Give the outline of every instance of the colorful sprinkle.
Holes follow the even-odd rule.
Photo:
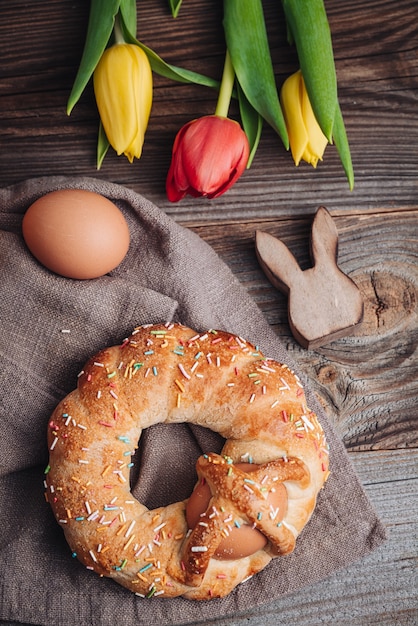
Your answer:
[[[191,379],[190,375],[186,372],[182,364],[180,363],[179,362],[178,367],[179,369],[182,374],[185,378],[189,380]]]
[[[141,574],[153,567],[153,563],[148,563],[148,564],[142,567],[139,571]]]
[[[185,392],[185,388],[181,382],[177,379],[174,380],[176,381],[174,381],[176,385],[180,390],[183,394]]]
[[[191,549],[192,552],[197,553],[205,552],[209,549],[208,548],[207,546],[192,546]]]

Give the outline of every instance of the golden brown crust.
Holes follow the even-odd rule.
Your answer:
[[[49,470],[46,476],[47,497],[72,550],[86,567],[111,578],[139,595],[171,597],[179,595],[200,600],[224,596],[243,580],[264,568],[273,557],[293,550],[296,539],[313,512],[317,494],[328,476],[328,453],[324,434],[315,414],[308,410],[301,382],[288,367],[266,358],[257,348],[239,337],[222,331],[211,331],[201,334],[178,324],[140,326],[120,345],[103,350],[88,361],[78,380],[78,387],[57,406],[50,420],[48,434],[50,455]],[[209,428],[219,433],[227,440],[220,455],[211,454],[200,457],[197,464],[198,475],[207,479],[213,497],[201,523],[189,533],[185,517],[185,501],[152,511],[137,501],[130,492],[129,481],[131,459],[143,429],[159,422],[189,422]],[[250,523],[269,539],[265,548],[248,557],[229,561],[211,558],[232,519],[234,524]],[[288,498],[287,509],[280,523],[265,496],[277,483],[284,483]],[[232,465],[244,461],[262,466],[249,475]]]

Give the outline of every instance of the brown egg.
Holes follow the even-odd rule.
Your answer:
[[[215,558],[223,560],[231,560],[248,556],[263,548],[267,544],[267,540],[261,532],[248,524],[243,524],[238,528],[231,522],[230,526],[229,535],[221,541],[214,555]],[[186,505],[186,518],[189,529],[193,529],[206,511],[212,496],[209,486],[205,481],[200,481],[195,487]],[[275,491],[269,491],[267,498],[268,501],[274,509],[279,509],[279,512],[275,519],[279,522],[283,518],[286,511],[287,503],[287,492],[284,484],[278,483],[275,488]],[[250,473],[256,470],[259,466],[255,464],[243,463],[238,463],[234,465],[243,471]]]
[[[130,238],[127,222],[118,207],[109,200],[99,194],[87,190],[70,189],[51,192],[35,201],[28,209],[22,221],[22,229],[25,242],[34,257],[45,267],[62,276],[74,279],[91,279],[104,275],[119,265],[128,251]]]

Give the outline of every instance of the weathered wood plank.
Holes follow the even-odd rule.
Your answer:
[[[211,245],[246,287],[312,383],[336,425],[347,447],[352,450],[417,446],[418,390],[418,258],[418,209],[410,211],[376,214],[341,216],[335,218],[339,239],[339,267],[355,281],[363,294],[365,310],[363,323],[351,335],[314,350],[302,349],[291,334],[287,318],[287,298],[272,287],[257,262],[254,247],[254,234],[257,229],[266,231],[282,240],[293,253],[303,268],[310,267],[309,247],[310,220],[291,220],[203,225],[196,225],[191,228]]]
[[[3,8],[0,23],[0,54],[2,61],[0,96],[2,147],[0,154],[0,186],[8,185],[28,177],[59,174],[97,176],[126,185],[147,196],[173,217],[184,222],[199,219],[243,219],[312,214],[320,203],[341,211],[351,211],[354,206],[365,211],[415,206],[417,192],[418,128],[416,121],[418,90],[418,25],[415,0],[383,1],[379,3],[326,2],[333,37],[341,103],[351,146],[356,179],[355,192],[349,192],[335,147],[327,147],[324,162],[315,170],[304,163],[296,168],[273,131],[266,127],[255,161],[236,186],[219,199],[209,202],[189,199],[171,205],[165,197],[165,181],[174,137],[180,126],[191,119],[214,111],[216,94],[207,88],[183,85],[156,77],[153,111],[141,162],[130,165],[125,158],[109,153],[100,172],[94,168],[98,119],[91,86],[86,91],[70,118],[65,115],[66,103],[81,55],[87,23],[88,3],[83,0],[68,3],[61,0],[33,1],[16,0]],[[211,0],[188,0],[176,21],[170,18],[167,1],[138,4],[138,33],[143,40],[170,61],[216,78],[220,77],[224,53],[222,29],[222,3]],[[295,51],[288,45],[282,17],[275,0],[264,1],[278,85],[297,66]],[[230,114],[235,115],[237,109],[233,104]]]

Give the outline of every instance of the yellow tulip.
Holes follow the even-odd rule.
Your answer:
[[[301,71],[300,70],[287,78],[282,87],[280,96],[289,139],[292,156],[297,166],[303,160],[316,167],[319,159],[321,161],[328,141],[321,129],[315,117],[306,89]]]
[[[104,52],[95,70],[93,79],[95,96],[102,124],[109,142],[118,155],[124,154],[132,164],[133,159],[141,156],[145,133],[148,124],[152,103],[152,72],[147,56],[138,45],[124,43],[117,43]]]

